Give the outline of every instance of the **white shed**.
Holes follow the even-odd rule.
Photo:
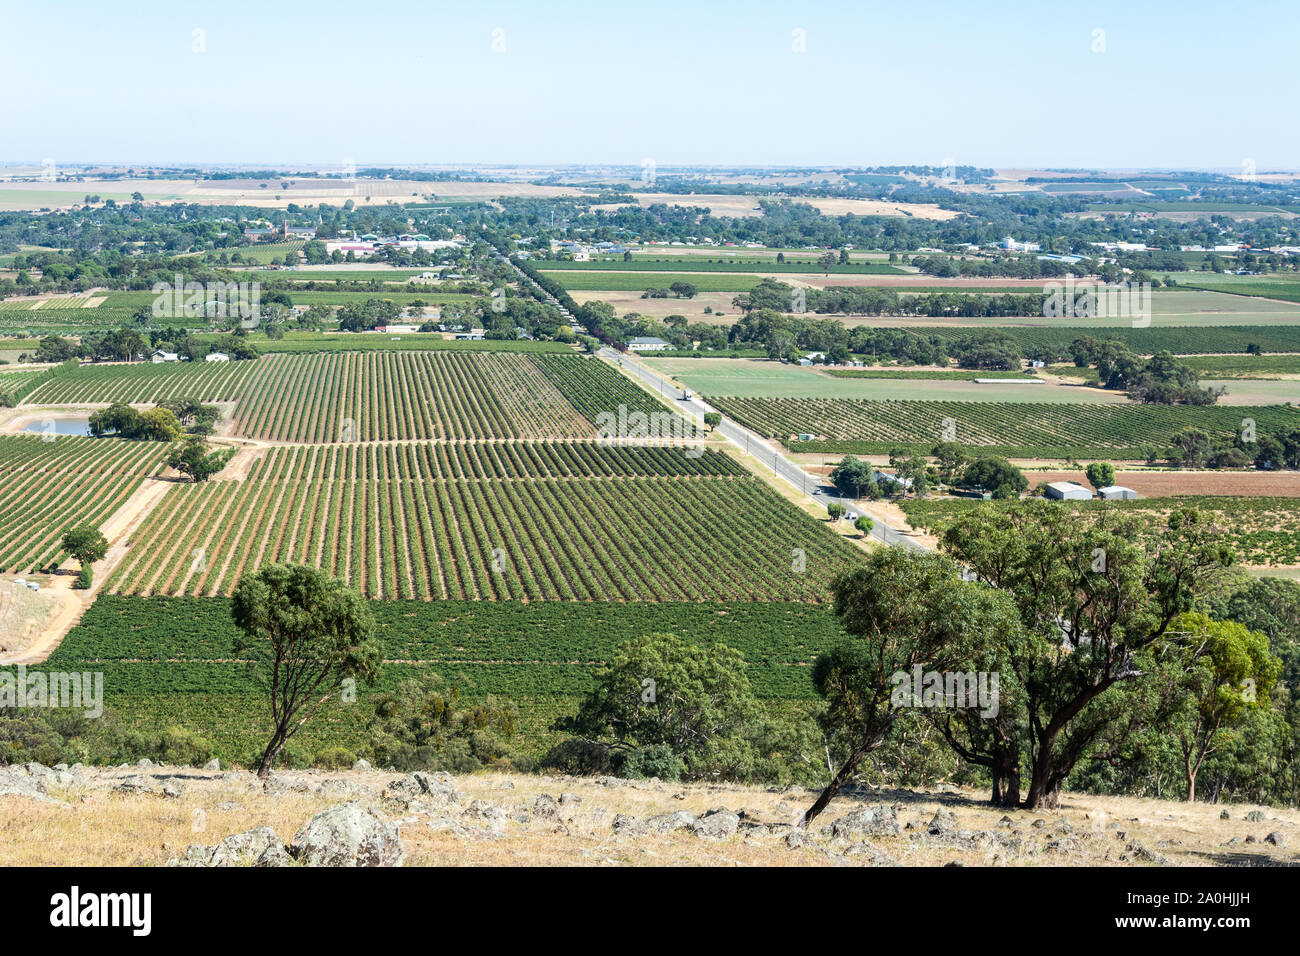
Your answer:
[[[218,351],[214,351],[207,354],[204,358],[205,362],[226,362],[230,360],[229,355],[223,352]]]
[[[1108,500],[1133,500],[1139,497],[1136,491],[1127,487],[1119,486],[1107,486],[1099,489],[1099,497]]]
[[[1081,485],[1071,482],[1051,482],[1046,485],[1046,497],[1058,500],[1089,500],[1094,497],[1093,493]]]

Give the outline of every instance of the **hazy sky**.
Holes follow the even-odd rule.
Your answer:
[[[1262,170],[1300,166],[1300,125],[1296,121],[1300,4],[1279,2],[966,2],[615,2],[318,2],[302,6],[273,2],[138,0],[113,13],[106,4],[0,0],[0,161],[322,164],[485,163],[750,164],[754,165],[944,163],[1002,166],[1219,167],[1237,170],[1248,157]]]

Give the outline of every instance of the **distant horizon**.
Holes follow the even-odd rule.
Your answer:
[[[65,168],[124,167],[140,170],[172,170],[186,168],[205,170],[228,169],[232,170],[293,169],[329,173],[339,167],[316,161],[287,161],[113,160],[71,160],[60,160],[58,166]],[[505,161],[431,161],[357,160],[357,169],[444,169],[450,171],[458,169],[491,168],[524,170],[537,169],[571,169],[582,168],[619,170],[639,168],[637,164],[570,161],[509,162]],[[1241,167],[1175,166],[1047,166],[1019,163],[983,164],[963,163],[983,169],[1043,172],[1093,172],[1124,173],[1129,172],[1210,173],[1231,176],[1239,172]],[[894,161],[873,163],[813,163],[761,164],[736,162],[684,163],[659,164],[658,169],[736,170],[740,169],[793,170],[875,169],[894,167],[907,168],[939,165],[935,163]],[[0,168],[21,167],[40,167],[42,160],[22,159],[0,159]],[[1300,165],[1287,167],[1256,167],[1255,174],[1300,172]]]

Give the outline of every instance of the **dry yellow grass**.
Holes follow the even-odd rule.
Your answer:
[[[1262,842],[1266,834],[1279,831],[1293,847],[1300,835],[1300,811],[1228,806],[1230,820],[1220,820],[1221,805],[1066,794],[1058,811],[1005,811],[987,806],[984,793],[947,787],[946,792],[862,791],[838,798],[815,824],[804,847],[791,848],[781,834],[802,814],[814,794],[805,790],[524,775],[482,774],[454,778],[459,805],[431,813],[404,811],[380,799],[384,786],[401,775],[377,771],[285,773],[276,779],[306,791],[266,794],[250,774],[132,768],[87,771],[86,783],[51,792],[61,803],[0,796],[0,865],[159,865],[183,855],[189,844],[212,845],[231,834],[269,825],[286,843],[314,813],[345,801],[336,788],[351,787],[354,799],[399,823],[406,865],[606,865],[773,866],[868,865],[873,856],[855,850],[860,844],[823,837],[821,827],[863,805],[884,803],[896,806],[902,834],[871,839],[870,844],[901,865],[1123,865],[1143,862],[1130,846],[1137,843],[1174,865],[1276,865],[1300,863],[1295,850]],[[698,816],[720,805],[776,830],[745,830],[719,841],[684,832],[632,835],[612,830],[615,813],[642,819],[683,810]],[[509,812],[529,807],[540,794],[556,798],[563,791],[581,799],[560,807],[559,818],[507,819],[496,829],[463,813],[474,800],[488,801]],[[1021,843],[1018,852],[999,842],[946,840],[925,835],[926,826],[941,805],[951,811],[958,830],[1000,833]],[[128,776],[167,776],[180,791],[178,797],[113,792],[112,787]],[[1245,822],[1248,809],[1263,809],[1263,822]],[[1224,847],[1231,837],[1260,841]]]

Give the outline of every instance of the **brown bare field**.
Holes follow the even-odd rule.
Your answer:
[[[1162,497],[1182,495],[1224,496],[1300,497],[1300,472],[1130,471],[1116,471],[1116,484],[1131,488],[1144,497]],[[1031,487],[1041,481],[1085,481],[1082,467],[1072,471],[1032,471],[1027,473]]]
[[[594,291],[572,290],[569,295],[580,304],[595,301],[602,301],[613,305],[618,315],[634,312],[661,320],[668,315],[682,315],[692,322],[708,322],[732,324],[740,319],[740,313],[730,303],[737,293],[725,292],[703,292],[691,299],[663,298],[642,298],[639,291]],[[706,315],[703,311],[705,307],[713,307],[714,313]],[[718,310],[726,314],[721,316],[717,315]]]
[[[99,195],[128,202],[130,193],[140,192],[146,203],[194,203],[211,205],[240,204],[280,208],[291,204],[312,205],[321,203],[340,204],[350,199],[357,205],[382,204],[392,201],[472,199],[484,201],[504,197],[548,198],[582,194],[581,190],[568,187],[540,186],[519,182],[432,182],[393,180],[336,180],[286,177],[272,180],[89,180],[77,182],[0,181],[0,210],[8,211],[41,208],[66,208],[82,204],[86,195]]]
[[[938,278],[921,274],[907,275],[828,275],[810,274],[793,277],[809,285],[820,288],[837,287],[893,287],[904,289],[909,287],[970,289],[993,288],[1022,288],[1042,291],[1045,282],[1051,280],[1037,279],[995,278],[974,277],[966,278]],[[776,278],[785,278],[777,274]]]
[[[0,865],[82,865],[157,866],[184,855],[189,844],[213,845],[230,835],[269,825],[286,842],[316,813],[350,799],[397,823],[406,866],[788,866],[871,865],[940,866],[950,863],[1004,866],[1295,865],[1296,850],[1263,841],[1270,832],[1293,844],[1300,829],[1300,810],[1063,793],[1057,811],[1030,811],[989,807],[985,792],[943,785],[934,791],[847,787],[800,840],[788,836],[816,793],[799,787],[771,788],[511,774],[485,774],[450,778],[457,799],[444,807],[402,809],[380,797],[385,787],[401,775],[378,771],[288,772],[272,777],[280,786],[268,794],[251,773],[202,771],[189,768],[88,769],[77,783],[51,790],[52,801],[5,795],[0,802],[7,839],[0,841]],[[619,813],[638,821],[681,811],[698,818],[719,805],[744,816],[736,834],[717,838],[699,837],[686,828],[671,832],[641,832],[634,824],[615,831],[613,821]],[[831,836],[822,829],[863,806],[893,806],[902,833],[871,838]],[[941,807],[952,815],[952,830],[938,835],[926,830]],[[119,793],[113,788],[126,779],[155,792]],[[531,812],[539,796],[554,801],[555,815]],[[506,813],[494,823],[481,817],[490,807]],[[1244,820],[1254,808],[1264,813],[1261,823]],[[179,792],[170,798],[160,793],[165,783]]]

